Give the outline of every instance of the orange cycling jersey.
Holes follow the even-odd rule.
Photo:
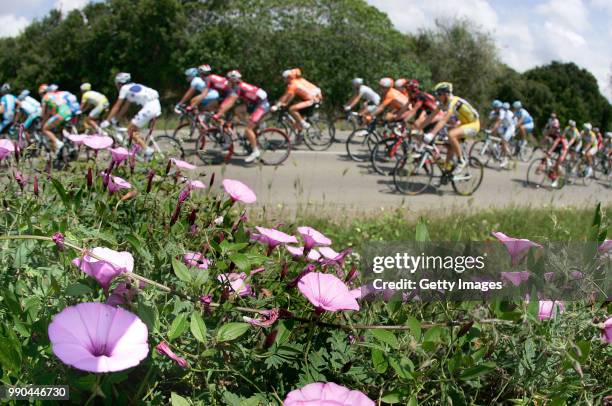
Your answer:
[[[394,89],[395,88],[390,88],[386,94],[381,104],[385,107],[389,107],[394,110],[398,110],[404,106],[408,101],[408,97],[398,90]]]
[[[303,100],[313,100],[322,97],[320,89],[316,86],[310,82],[303,78],[297,78],[292,80],[289,84],[287,88],[287,93],[291,95],[295,95],[299,96]]]

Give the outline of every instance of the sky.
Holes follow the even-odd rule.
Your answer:
[[[612,90],[608,84],[608,78],[612,65],[612,17],[612,0],[366,0],[388,14],[392,22],[400,31],[414,33],[420,29],[433,27],[436,19],[452,17],[467,17],[476,25],[492,34],[497,44],[502,61],[520,72],[553,60],[570,61],[591,71],[597,78],[603,94],[612,98]],[[0,0],[0,37],[17,35],[32,19],[41,17],[54,7],[66,12],[84,6],[89,0]]]

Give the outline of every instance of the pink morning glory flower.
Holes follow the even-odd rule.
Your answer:
[[[189,180],[187,183],[187,188],[191,190],[198,189],[202,189],[206,188],[206,185],[202,182],[198,180]]]
[[[297,247],[286,245],[286,248],[293,257],[302,257],[304,254],[304,247]],[[307,258],[312,261],[317,261],[320,257],[321,259],[321,255],[317,250],[313,249],[308,252]]]
[[[598,248],[599,251],[601,252],[612,251],[612,240],[606,239]]]
[[[266,310],[260,313],[257,318],[253,318],[245,316],[243,316],[243,320],[248,323],[254,326],[261,327],[270,327],[275,323],[279,316],[279,309],[273,309],[271,310]]]
[[[186,265],[192,267],[197,267],[200,269],[208,269],[211,261],[204,257],[201,253],[193,252],[186,252],[183,257],[183,260]]]
[[[256,229],[259,233],[254,235],[253,238],[255,238],[260,242],[265,243],[272,249],[280,244],[298,243],[298,241],[295,236],[292,236],[280,231],[275,229],[271,229],[257,226]]]
[[[64,137],[68,139],[76,146],[83,144],[83,141],[89,136],[86,134],[73,134],[69,132],[64,129],[62,132]]]
[[[255,193],[247,186],[243,183],[237,180],[225,179],[222,183],[225,191],[232,199],[234,201],[243,202],[241,203],[250,204],[255,203],[256,199]]]
[[[54,317],[48,328],[48,333],[53,353],[64,363],[78,369],[96,373],[114,372],[124,370],[136,366],[147,356],[149,349],[147,341],[148,331],[146,325],[134,314],[119,307],[114,307],[103,303],[91,302],[68,307]]]
[[[517,265],[522,258],[531,247],[537,247],[541,248],[541,245],[531,241],[527,239],[519,239],[508,236],[500,232],[494,232],[491,234],[495,237],[505,245],[511,257],[513,265]]]
[[[233,292],[240,296],[247,296],[252,294],[252,287],[245,282],[247,275],[244,273],[225,273],[217,276],[218,281],[225,285],[229,285],[229,286]]]
[[[162,340],[156,347],[157,352],[162,355],[166,355],[167,356],[176,362],[179,366],[183,368],[187,368],[188,366],[188,362],[183,358],[175,354],[170,348],[167,342],[163,341]]]
[[[12,141],[7,139],[0,139],[0,161],[15,152],[15,147]]]
[[[523,271],[519,272],[501,272],[501,275],[502,279],[506,279],[516,287],[520,285],[524,282],[528,280],[530,276],[530,272],[526,271]]]
[[[118,165],[120,164],[129,157],[130,153],[129,152],[126,148],[122,147],[117,147],[119,148],[111,148],[110,151],[112,159],[112,161],[116,163]]]
[[[121,282],[113,289],[106,302],[108,305],[115,306],[126,305],[132,302],[139,290],[134,286],[125,282]]]
[[[183,160],[178,159],[174,158],[171,158],[172,163],[178,168],[180,169],[187,170],[193,170],[197,169],[197,166]]]
[[[563,302],[559,301],[539,301],[539,305],[538,318],[541,321],[547,320],[555,317],[556,313],[562,314],[565,310],[565,306]]]
[[[102,150],[110,148],[114,142],[112,138],[108,136],[100,135],[88,135],[83,140],[83,144],[92,149],[97,150]]]
[[[73,259],[72,263],[80,268],[80,270],[97,280],[106,292],[112,280],[118,275],[125,272],[133,272],[134,260],[132,255],[128,252],[119,252],[103,247],[96,247],[90,252],[104,260],[99,260],[88,255]]]
[[[602,334],[602,339],[604,343],[608,344],[612,344],[612,317],[610,317],[603,323]]]
[[[298,233],[301,235],[304,241],[306,250],[310,250],[312,248],[316,246],[326,246],[331,245],[332,241],[321,233],[313,228],[305,226],[297,228]]]
[[[124,189],[128,189],[132,188],[132,185],[124,179],[120,177],[111,175],[109,176],[106,172],[102,172],[101,175],[104,181],[107,182],[107,186],[110,193],[114,193],[120,190]]]
[[[341,310],[359,310],[360,307],[355,298],[350,292],[346,284],[334,275],[321,273],[310,272],[302,277],[298,283],[298,288],[303,295],[319,310],[325,310],[334,312]]]
[[[352,390],[332,382],[325,383],[317,382],[306,385],[300,389],[293,390],[289,393],[283,403],[284,406],[375,406],[375,402],[370,399],[360,391]]]

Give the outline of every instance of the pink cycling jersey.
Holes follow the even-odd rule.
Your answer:
[[[235,89],[237,96],[250,103],[254,103],[256,104],[267,99],[267,94],[264,90],[253,85],[249,84],[245,82],[240,82]]]
[[[211,74],[206,79],[206,83],[209,89],[215,89],[221,92],[227,92],[231,90],[231,89],[226,78],[217,75]]]

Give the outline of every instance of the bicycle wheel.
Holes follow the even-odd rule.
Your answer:
[[[378,174],[385,175],[391,175],[397,166],[397,162],[403,159],[406,155],[406,148],[402,141],[398,140],[398,138],[390,138],[379,141],[372,150],[370,159],[374,169]]]
[[[365,128],[360,128],[352,132],[347,139],[346,144],[347,155],[353,160],[357,162],[364,162],[371,158],[371,152],[374,147],[380,140],[380,138],[378,134]]]
[[[182,141],[188,141],[193,140],[195,131],[196,131],[196,127],[194,123],[188,121],[180,124],[173,130],[172,136],[176,139]],[[168,136],[170,135],[165,135]]]
[[[529,165],[527,172],[527,184],[533,187],[546,189],[548,190],[553,189],[553,184],[555,184],[555,180],[551,175],[553,168],[550,164],[547,163],[547,158],[535,158]],[[557,175],[555,189],[560,189],[566,184],[566,172],[563,164],[559,168],[559,174]]]
[[[493,152],[491,148],[492,146],[483,140],[480,140],[473,143],[469,151],[469,157],[473,157],[476,158],[486,167],[489,163],[492,157]]]
[[[310,126],[309,128],[303,130],[304,137],[304,141],[306,145],[310,150],[316,151],[320,151],[327,150],[331,146],[333,142],[334,132],[329,130],[329,126],[326,130],[323,122],[319,120],[309,120]]]
[[[286,133],[279,129],[275,128],[267,128],[258,133],[257,137],[258,143],[261,153],[260,161],[265,165],[278,165],[285,161],[289,157],[291,146],[289,139]]]
[[[233,145],[230,144],[228,148],[224,148],[223,142],[224,136],[222,132],[219,128],[213,127],[205,131],[201,131],[199,136],[195,143],[195,151],[201,161],[208,165],[216,165],[228,161],[233,153]]]
[[[482,182],[484,171],[484,166],[476,157],[469,157],[468,163],[460,174],[452,176],[452,187],[456,193],[462,196],[470,196],[478,189]]]
[[[149,139],[147,146],[153,149],[156,156],[159,160],[166,160],[170,158],[184,158],[185,156],[184,150],[180,141],[172,136],[161,135],[157,136],[152,135]]]
[[[432,163],[418,154],[414,154],[406,157],[398,161],[396,167],[393,172],[393,179],[396,190],[401,193],[411,195],[417,195],[423,192],[430,187],[434,176],[434,167]]]

